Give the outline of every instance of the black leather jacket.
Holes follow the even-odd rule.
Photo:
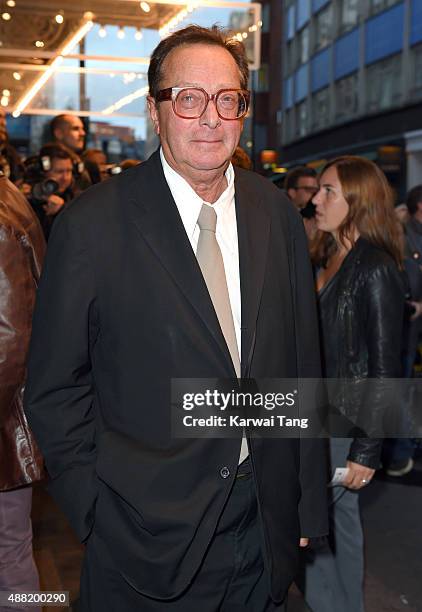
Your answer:
[[[386,408],[386,379],[400,377],[401,369],[400,361],[405,288],[399,271],[392,258],[384,251],[360,237],[354,247],[346,257],[338,273],[320,293],[320,316],[325,376],[342,380],[333,385],[330,395],[330,403],[353,424],[358,426],[369,436],[382,435]],[[381,442],[373,437],[359,438],[353,440],[348,460],[373,468],[378,468]],[[367,378],[384,380],[378,384],[368,383]]]

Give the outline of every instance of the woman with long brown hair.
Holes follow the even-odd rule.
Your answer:
[[[400,350],[403,318],[404,290],[400,270],[402,265],[401,238],[393,207],[393,195],[385,176],[374,163],[364,158],[345,156],[334,159],[325,166],[320,177],[320,188],[313,201],[316,206],[316,223],[319,231],[311,248],[311,254],[318,271],[316,285],[318,294],[323,369],[325,378],[354,381],[400,377]],[[360,517],[358,490],[369,484],[379,464],[381,445],[380,440],[370,437],[372,432],[382,432],[385,407],[381,393],[374,392],[365,400],[353,392],[334,394],[334,408],[345,421],[352,424],[350,436],[360,432],[368,437],[334,437],[340,433],[332,430],[329,444],[331,468],[348,468],[341,485],[332,487],[330,508],[331,526],[330,539],[323,548],[305,551],[306,559],[299,583],[313,612],[363,612],[363,537]]]

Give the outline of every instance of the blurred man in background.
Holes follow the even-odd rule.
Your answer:
[[[51,123],[51,133],[54,140],[66,146],[79,155],[81,154],[84,148],[85,144],[86,131],[83,123],[79,117],[73,115],[61,114],[54,118]]]
[[[318,191],[318,182],[317,175],[314,169],[304,166],[299,166],[289,171],[286,176],[284,186],[286,192],[289,198],[294,204],[299,211],[303,209]]]
[[[74,164],[80,163],[82,160],[81,156],[85,147],[86,131],[83,122],[78,116],[67,114],[56,115],[51,122],[50,128],[53,141],[67,147],[73,155],[73,160]],[[76,196],[92,184],[89,173],[85,170],[82,170],[75,179],[74,190]]]

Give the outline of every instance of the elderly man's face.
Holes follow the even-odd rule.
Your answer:
[[[60,128],[56,128],[54,135],[57,139],[59,141],[71,149],[76,152],[81,152],[84,146],[84,141],[86,133],[82,122],[79,117],[70,115],[68,115]]]
[[[224,172],[238,143],[243,125],[243,120],[224,120],[218,116],[214,102],[210,101],[205,112],[199,119],[182,119],[174,113],[171,101],[164,101],[157,104],[151,98],[148,100],[150,112],[156,131],[159,135],[166,159],[171,166],[189,182],[202,177],[206,178],[208,173]],[[203,44],[178,47],[170,52],[163,64],[160,89],[171,87],[201,87],[210,95],[224,88],[240,89],[240,74],[236,62],[228,51],[221,47]]]

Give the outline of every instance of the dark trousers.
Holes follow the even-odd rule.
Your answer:
[[[257,509],[257,502],[248,460],[240,468],[231,493],[218,525],[216,532],[199,570],[191,584],[182,595],[171,601],[156,600],[145,596],[133,589],[124,579],[114,565],[103,544],[93,532],[88,542],[81,578],[81,612],[187,612],[283,612],[285,604],[275,605],[269,597],[269,577],[263,562],[261,546],[261,535]]]

